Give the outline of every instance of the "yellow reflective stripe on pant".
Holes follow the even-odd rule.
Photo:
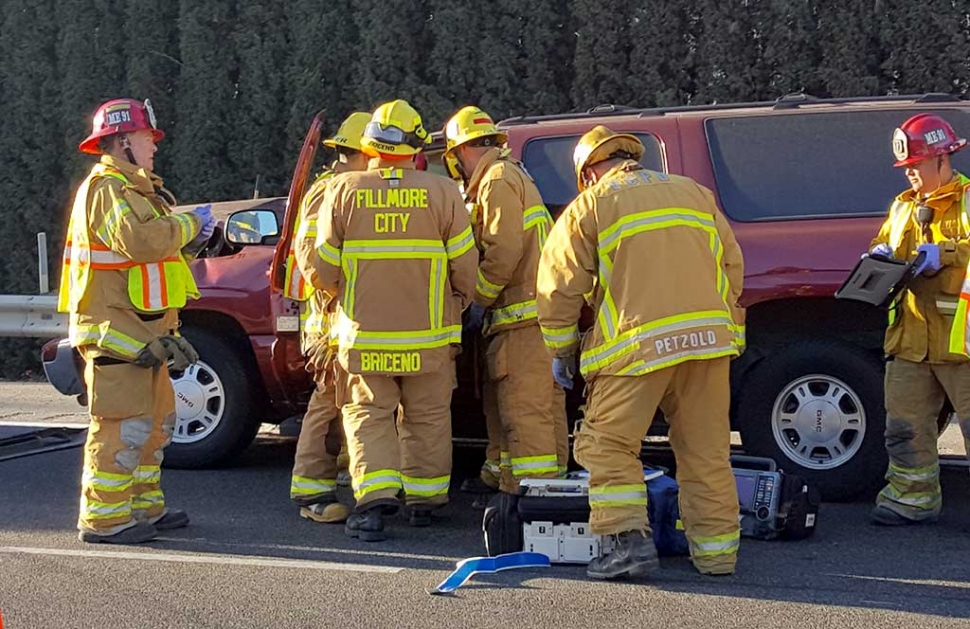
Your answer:
[[[114,492],[120,492],[127,491],[131,486],[133,482],[133,477],[129,474],[121,474],[99,471],[85,470],[82,476],[82,486],[92,488],[99,491]]]
[[[422,478],[406,476],[401,476],[403,487],[407,495],[425,497],[430,497],[448,494],[450,482],[450,476],[444,476],[432,478]]]
[[[887,486],[880,492],[876,504],[889,503],[894,506],[889,508],[915,519],[926,512],[936,513],[941,505],[942,497],[939,479],[940,472],[938,463],[918,468],[907,468],[891,461],[886,474]]]
[[[156,507],[164,507],[165,502],[163,493],[160,489],[133,496],[131,504],[132,509],[139,510],[147,510]]]
[[[740,530],[727,534],[708,537],[698,537],[688,538],[692,550],[691,554],[694,558],[719,556],[723,555],[734,554],[738,552],[740,541]]]
[[[336,479],[322,479],[297,476],[293,475],[291,479],[291,486],[290,491],[291,497],[308,496],[313,496],[323,494],[332,493],[336,491]]]
[[[645,483],[638,484],[605,486],[599,487],[589,487],[589,503],[591,508],[600,509],[614,507],[647,506],[647,493]]]
[[[72,346],[78,346],[94,344],[101,348],[110,350],[122,356],[134,359],[146,344],[138,341],[131,337],[112,329],[107,324],[103,325],[71,325],[69,335]]]
[[[160,466],[138,466],[134,471],[132,475],[133,481],[136,484],[159,484],[161,477],[161,470]]]
[[[581,372],[585,374],[592,370],[604,368],[626,355],[636,350],[642,342],[652,337],[701,326],[724,326],[733,331],[736,327],[728,311],[713,310],[681,314],[650,322],[624,332],[615,338],[583,352],[581,360]],[[708,347],[703,349],[712,352],[720,348]],[[662,360],[668,360],[669,356]]]
[[[512,474],[517,477],[544,474],[559,473],[557,454],[550,455],[543,455],[523,457],[511,457]]]
[[[131,501],[127,500],[115,503],[107,503],[89,499],[82,495],[81,500],[81,518],[89,520],[122,518],[130,516],[132,508]]]
[[[488,299],[496,299],[504,288],[504,286],[495,284],[489,281],[483,274],[479,267],[477,274],[476,289],[477,293]]]
[[[383,489],[397,489],[399,490],[403,488],[402,477],[399,471],[393,470],[379,470],[366,474],[360,478],[353,478],[353,484],[354,494],[355,498],[359,500],[369,493]]]

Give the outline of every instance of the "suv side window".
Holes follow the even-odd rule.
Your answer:
[[[535,182],[546,205],[555,218],[578,194],[572,157],[573,152],[580,135],[541,137],[528,141],[523,152],[523,163]],[[660,139],[655,135],[646,133],[633,133],[641,140],[646,150],[640,163],[650,170],[666,172],[666,163],[663,145]]]
[[[835,216],[880,216],[885,214],[892,198],[909,186],[902,171],[893,167],[891,144],[893,130],[918,110],[862,111],[823,113],[799,113],[746,117],[729,117],[706,120],[705,126],[720,201],[726,214],[736,221],[760,221]],[[952,109],[934,109],[953,125],[959,135],[966,138],[970,132],[970,112]],[[954,167],[964,173],[970,172],[970,150],[954,155]]]

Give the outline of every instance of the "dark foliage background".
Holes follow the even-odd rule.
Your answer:
[[[335,120],[355,108],[370,110],[382,101],[403,96],[423,113],[428,127],[439,128],[450,113],[464,104],[476,103],[496,117],[581,110],[603,103],[643,106],[762,100],[801,90],[821,97],[938,91],[965,94],[970,83],[970,0],[487,0],[475,4],[441,0],[36,0],[0,1],[0,219],[0,293],[35,293],[35,232],[48,231],[52,269],[57,269],[69,198],[91,162],[75,150],[99,102],[124,95],[151,99],[166,136],[156,167],[183,203],[251,196],[258,175],[262,195],[282,194],[311,114],[324,107]],[[37,343],[0,339],[0,375],[17,376],[36,366]]]

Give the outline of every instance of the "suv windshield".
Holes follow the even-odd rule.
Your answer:
[[[524,148],[523,162],[530,175],[534,178],[544,202],[555,218],[578,194],[572,157],[575,146],[581,135],[541,137],[529,141]],[[660,140],[654,134],[634,133],[643,143],[646,149],[641,162],[648,169],[665,172],[665,161],[663,147]]]
[[[750,117],[733,117],[707,120],[705,124],[717,185],[717,192],[724,210],[731,218],[740,221],[774,220],[829,216],[869,216],[884,215],[892,199],[908,186],[902,170],[894,168],[891,141],[893,130],[917,111],[911,110],[883,111],[856,111],[828,113],[799,113]],[[938,109],[933,112],[940,114],[953,125],[958,135],[966,138],[970,132],[970,115],[964,110]],[[964,174],[970,173],[970,149],[956,154],[953,161],[954,167]]]

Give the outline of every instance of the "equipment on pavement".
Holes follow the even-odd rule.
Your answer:
[[[766,540],[777,539],[798,540],[811,536],[815,531],[820,500],[819,491],[805,483],[801,477],[787,474],[777,469],[774,459],[736,455],[731,457],[740,505],[742,536]]]
[[[876,254],[872,254],[861,258],[847,279],[835,294],[835,298],[858,301],[885,308],[889,307],[917,274],[926,257],[925,253],[921,253],[910,263]]]
[[[554,563],[585,563],[612,552],[616,537],[595,535],[589,530],[588,472],[571,472],[566,479],[526,479],[519,482],[524,491],[522,495],[500,493],[492,499],[483,518],[486,552],[491,556],[522,550],[543,553]],[[688,544],[679,520],[677,501],[678,490],[676,482],[661,470],[645,469],[644,474],[648,492],[647,510],[657,551],[660,556],[688,555]]]
[[[428,594],[435,595],[448,594],[459,588],[473,576],[477,574],[492,574],[511,569],[549,567],[550,563],[548,557],[539,553],[525,552],[514,552],[493,557],[475,557],[463,560],[458,562],[455,570],[443,581],[433,589],[427,590]]]

